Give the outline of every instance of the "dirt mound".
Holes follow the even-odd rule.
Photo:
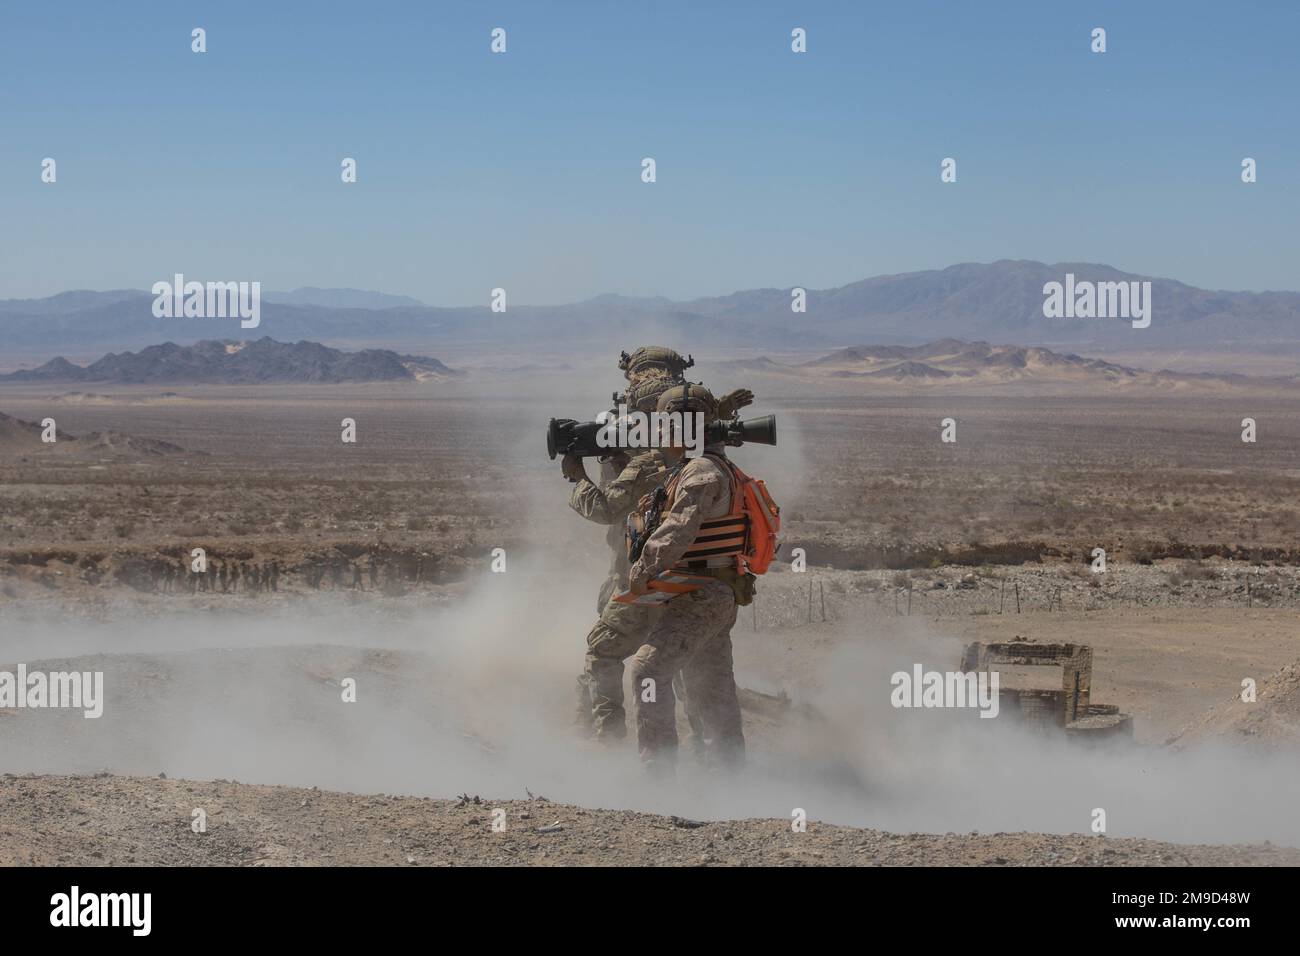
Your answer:
[[[41,440],[42,426],[36,423],[25,421],[0,412],[0,453],[12,454],[38,450],[44,446]],[[58,437],[62,439],[68,437],[60,433]]]
[[[1223,739],[1268,749],[1300,749],[1300,659],[1279,669],[1256,687],[1255,701],[1243,701],[1240,693],[1170,739],[1169,743],[1179,747],[1204,739]]]
[[[114,431],[93,432],[78,440],[78,449],[86,453],[107,454],[133,456],[161,456],[187,453],[184,448],[165,441],[134,436]]]
[[[150,395],[126,394],[109,394],[90,392],[72,391],[47,399],[51,403],[63,405],[90,406],[130,406],[167,405],[193,401],[192,399],[173,391],[165,391]]]
[[[50,398],[49,402],[60,404],[87,405],[104,405],[113,404],[112,397],[104,394],[74,391]]]
[[[42,425],[0,413],[0,455],[24,455],[48,451],[90,457],[113,456],[131,458],[186,454],[186,450],[177,445],[162,440],[140,437],[116,431],[92,432],[79,438],[56,428],[57,442],[47,443],[42,441]]]

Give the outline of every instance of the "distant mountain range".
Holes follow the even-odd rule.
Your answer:
[[[111,353],[87,366],[78,366],[60,356],[34,369],[0,375],[0,381],[55,383],[106,383],[129,384],[173,383],[195,384],[322,383],[396,381],[413,381],[462,375],[436,359],[375,349],[348,353],[313,342],[284,343],[265,337],[249,342],[233,340],[206,340],[188,347],[169,342],[133,352]]]
[[[390,294],[345,288],[341,289],[326,289],[314,287],[302,287],[291,292],[265,292],[262,297],[264,302],[298,306],[315,306],[323,308],[380,310],[394,308],[426,308],[425,303],[408,296]]]
[[[863,341],[911,345],[944,338],[1014,341],[1028,345],[1167,346],[1180,348],[1300,343],[1300,292],[1212,292],[1171,280],[1128,274],[1107,265],[1004,260],[986,264],[968,263],[942,269],[871,278],[833,289],[807,290],[807,312],[791,312],[791,289],[761,289],[687,301],[605,295],[566,306],[511,305],[504,314],[481,308],[428,307],[408,298],[351,290],[306,289],[264,295],[259,328],[244,330],[234,319],[154,318],[149,292],[67,292],[46,299],[0,301],[0,347],[53,352],[94,345],[109,348],[140,347],[163,338],[183,343],[219,336],[246,340],[270,334],[281,341],[303,339],[341,344],[422,343],[530,350],[541,346],[596,351],[650,340],[682,348],[833,348]],[[1081,282],[1151,281],[1152,318],[1149,328],[1134,329],[1126,319],[1044,318],[1044,284],[1064,281],[1067,272]]]

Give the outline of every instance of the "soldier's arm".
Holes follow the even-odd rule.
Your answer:
[[[649,450],[632,457],[625,468],[617,475],[604,485],[602,489],[609,512],[615,521],[620,521],[635,510],[641,497],[651,491],[666,469],[666,463],[659,451]]]
[[[648,489],[644,487],[645,483],[661,471],[663,462],[658,452],[646,452],[632,458],[618,474],[602,485],[597,485],[588,479],[582,479],[575,485],[569,500],[570,507],[587,519],[600,524],[609,525],[623,520],[636,506],[640,498]]]
[[[569,507],[587,520],[606,525],[611,524],[616,520],[610,513],[606,496],[598,486],[588,478],[584,477],[575,484],[569,498]]]
[[[727,484],[715,467],[701,466],[683,472],[672,506],[664,513],[659,526],[647,541],[640,558],[631,568],[628,581],[634,590],[644,588],[647,582],[670,568],[680,560],[696,537],[705,515],[727,490]]]

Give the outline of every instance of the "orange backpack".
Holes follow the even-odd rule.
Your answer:
[[[728,461],[733,475],[732,494],[732,511],[736,511],[736,496],[740,498],[740,511],[745,517],[747,527],[745,549],[740,559],[744,566],[738,569],[758,575],[766,573],[779,548],[777,537],[780,529],[780,509],[771,496],[763,480],[750,477],[733,464]]]

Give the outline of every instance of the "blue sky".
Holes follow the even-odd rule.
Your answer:
[[[638,2],[105,2],[5,3],[0,24],[0,297],[42,296],[72,288],[144,288],[179,271],[191,278],[261,280],[264,290],[313,285],[379,289],[445,305],[486,304],[491,287],[505,286],[512,304],[572,302],[605,292],[687,298],[757,287],[831,287],[873,275],[1003,258],[1100,262],[1216,289],[1299,289],[1300,3],[1279,2]],[[807,28],[809,53],[790,53],[790,29]],[[342,157],[357,158],[359,183],[340,183]],[[489,31],[508,30],[508,53],[491,55]],[[1242,157],[1258,160],[1259,182],[1240,183]],[[639,181],[643,156],[657,159],[658,183]],[[958,182],[940,183],[939,162],[956,157]],[[207,29],[208,53],[190,52],[192,27]],[[57,159],[58,183],[40,183],[40,161]],[[1108,52],[1090,53],[1089,32],[1106,28]]]

